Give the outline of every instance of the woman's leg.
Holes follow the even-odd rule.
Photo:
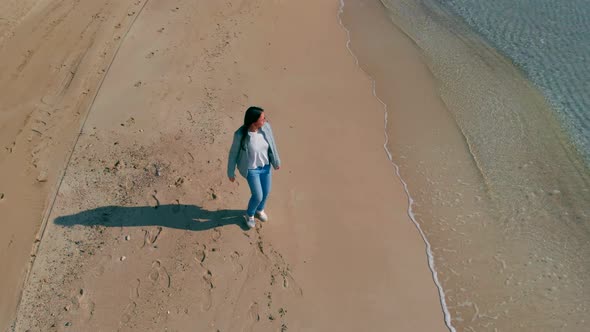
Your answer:
[[[256,211],[263,211],[269,194],[271,190],[272,178],[270,167],[270,165],[266,165],[260,175],[260,181],[262,194],[262,198],[256,209]]]
[[[262,200],[263,198],[263,188],[262,190],[260,171],[252,169],[253,170],[248,170],[247,180],[251,191],[251,197],[248,204],[247,213],[248,217],[253,217],[255,213],[256,209]]]

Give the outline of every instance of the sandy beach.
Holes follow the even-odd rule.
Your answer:
[[[0,213],[5,231],[0,236],[5,273],[1,276],[0,329],[10,331],[164,331],[377,331],[390,330],[447,331],[440,294],[428,264],[425,242],[408,215],[408,197],[383,146],[385,140],[383,104],[373,95],[373,80],[361,69],[347,47],[348,33],[339,21],[340,1],[274,1],[242,0],[222,2],[162,1],[137,0],[116,2],[64,0],[60,2],[31,1],[6,5],[15,18],[2,27],[0,84],[2,88],[0,123],[0,195]],[[244,110],[251,105],[263,106],[273,127],[284,165],[274,173],[273,189],[267,210],[271,220],[247,231],[242,216],[250,192],[244,179],[229,183],[224,170],[233,131],[241,125]]]

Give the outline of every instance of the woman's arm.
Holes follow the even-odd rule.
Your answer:
[[[234,135],[232,144],[230,149],[228,158],[227,175],[230,180],[235,179],[235,170],[238,160],[239,151],[240,147],[240,138],[238,133],[237,131]]]
[[[276,143],[272,129],[270,125],[271,124],[267,122],[265,125],[267,126],[268,132],[271,138],[271,142],[270,142],[273,155],[274,159],[273,167],[277,170],[280,168],[281,161],[280,160],[279,153],[277,148]]]

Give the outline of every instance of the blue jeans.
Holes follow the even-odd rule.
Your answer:
[[[268,195],[271,189],[271,175],[270,164],[253,169],[248,169],[247,179],[252,195],[249,201],[247,211],[247,216],[254,216],[255,212],[264,210],[264,209]]]

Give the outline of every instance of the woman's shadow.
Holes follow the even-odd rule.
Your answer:
[[[149,226],[158,226],[196,231],[201,231],[223,226],[236,225],[243,230],[247,230],[242,210],[228,210],[208,211],[194,205],[162,205],[157,207],[149,206],[131,207],[111,206],[107,206],[85,211],[70,215],[58,217],[54,220],[55,224],[68,227],[76,225],[89,226],[101,225],[107,227],[126,227]]]

